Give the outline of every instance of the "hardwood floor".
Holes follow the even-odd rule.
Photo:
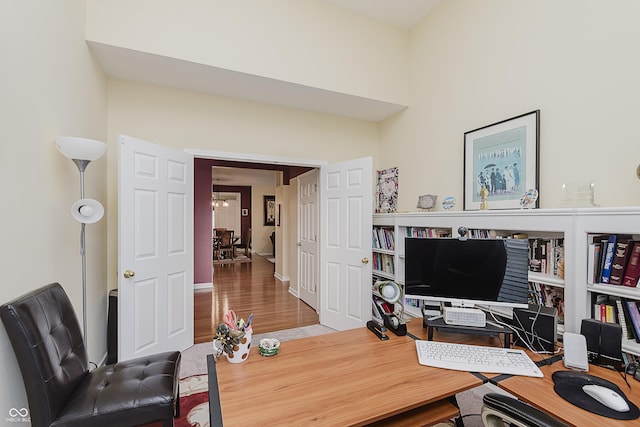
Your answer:
[[[253,330],[255,334],[311,325],[319,323],[319,316],[313,309],[289,293],[287,285],[275,279],[274,274],[275,266],[264,257],[254,254],[251,263],[231,264],[216,264],[213,279],[214,286],[212,291],[199,291],[194,294],[194,343],[212,341],[217,326],[227,311],[233,309],[239,317],[247,319],[250,313],[254,313]]]

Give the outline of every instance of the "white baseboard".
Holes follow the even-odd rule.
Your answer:
[[[200,283],[194,284],[194,292],[203,291],[205,291],[213,289],[213,283],[211,282],[207,283]]]
[[[282,282],[289,282],[290,280],[290,276],[283,276],[280,274],[276,272],[275,274],[274,272],[274,277],[278,280]]]
[[[292,295],[297,298],[299,298],[298,292],[291,287],[289,287],[288,292]]]

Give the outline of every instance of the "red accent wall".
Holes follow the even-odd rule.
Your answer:
[[[211,175],[212,160],[195,158],[194,161],[194,283],[211,283],[213,274],[212,263],[213,252],[212,243],[212,233],[211,186],[212,182]]]

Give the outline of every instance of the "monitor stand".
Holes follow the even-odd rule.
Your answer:
[[[511,340],[512,332],[510,329],[497,325],[488,323],[483,327],[452,325],[446,324],[442,318],[430,320],[423,316],[423,327],[428,329],[427,338],[429,341],[433,340],[433,332],[435,328],[440,332],[462,333],[475,335],[498,336],[504,333],[504,348],[511,348]]]

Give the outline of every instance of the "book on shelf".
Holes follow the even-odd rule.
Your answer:
[[[593,284],[598,283],[598,267],[600,263],[601,255],[601,244],[593,242],[589,244],[588,249],[588,263],[587,267],[588,271],[587,276],[587,280],[588,284]]]
[[[611,268],[613,263],[613,259],[618,236],[614,234],[609,235],[604,254],[604,260],[602,270],[601,279],[601,283],[606,284],[610,283]]]
[[[393,256],[389,254],[377,253],[372,253],[373,265],[373,269],[381,272],[393,275],[395,272]]]
[[[533,272],[537,272],[545,274],[554,275],[564,279],[564,238],[529,238],[529,270]]]
[[[438,237],[442,238],[451,237],[451,231],[448,229],[437,228],[417,227],[406,227],[405,231],[406,237],[423,238],[434,237]]]
[[[629,248],[631,240],[629,239],[618,239],[615,246],[613,259],[611,267],[610,279],[609,283],[613,285],[621,285],[623,280],[624,271],[627,264],[627,261],[630,253]]]
[[[640,241],[631,241],[629,252],[630,252],[626,267],[624,273],[623,278],[622,285],[630,287],[636,287],[640,278]]]
[[[555,307],[557,312],[557,319],[559,324],[564,324],[564,289],[556,286],[535,282],[529,282],[529,302],[532,304],[548,307]]]
[[[393,230],[389,228],[373,227],[373,236],[372,244],[374,249],[382,249],[394,251],[395,247],[395,234]]]
[[[637,305],[636,301],[627,299],[623,299],[624,304],[623,307],[624,309],[626,307],[632,326],[633,334],[635,339],[637,343],[640,343],[640,312]]]
[[[599,284],[622,285],[636,287],[640,275],[640,246],[635,248],[635,242],[630,235],[622,234],[610,234],[606,235],[594,235],[591,242],[588,246],[587,275],[587,284]],[[625,281],[625,276],[630,272],[629,280]],[[636,252],[634,261],[631,260],[634,258],[634,247]],[[633,263],[634,268],[628,268]]]
[[[619,323],[616,311],[616,305],[615,301],[610,299],[608,295],[598,295],[594,304],[594,313],[593,318],[602,322],[611,323]]]
[[[595,273],[595,278],[594,283],[602,283],[602,272],[605,260],[605,254],[609,239],[609,235],[594,236],[594,243],[599,247],[598,252],[599,256],[597,262]]]
[[[623,329],[623,335],[626,339],[635,340],[640,339],[640,337],[636,337],[634,332],[629,313],[626,307],[625,303],[621,298],[617,298],[616,301],[618,312],[619,322]]]

